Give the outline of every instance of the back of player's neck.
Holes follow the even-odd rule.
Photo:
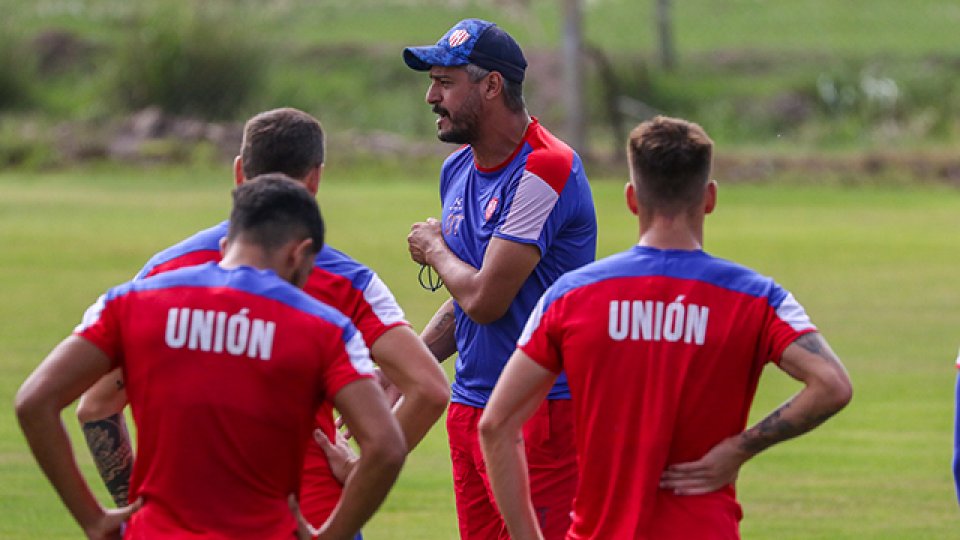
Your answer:
[[[648,223],[641,223],[639,245],[658,249],[681,250],[702,250],[702,228],[691,225],[684,216],[666,217],[658,216]]]

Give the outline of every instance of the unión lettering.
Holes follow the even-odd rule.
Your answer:
[[[255,318],[251,320],[248,315],[250,310],[245,308],[234,314],[220,311],[173,307],[169,309],[165,333],[165,342],[170,348],[177,349],[183,348],[207,352],[224,353],[236,356],[244,355],[266,361],[271,359],[276,323]]]
[[[671,303],[649,300],[614,300],[610,302],[608,328],[609,337],[614,340],[682,342],[704,345],[709,313],[709,307],[682,303],[685,297],[681,294]]]

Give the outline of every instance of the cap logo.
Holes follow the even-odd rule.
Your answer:
[[[450,47],[456,47],[463,44],[471,37],[468,31],[462,29],[458,29],[450,35],[448,39],[448,43]]]

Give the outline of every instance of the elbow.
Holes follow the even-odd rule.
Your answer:
[[[440,381],[432,382],[423,389],[422,393],[419,397],[420,407],[424,414],[436,419],[440,417],[446,409],[449,403],[451,392],[449,384],[444,374]]]
[[[848,405],[852,399],[853,395],[852,383],[846,373],[839,369],[832,378],[825,382],[824,397],[825,407],[833,414],[840,411]]]
[[[14,407],[17,418],[21,428],[26,429],[37,422],[38,418],[42,416],[44,412],[45,406],[44,400],[40,398],[33,393],[21,388],[16,395],[14,403]]]
[[[488,296],[480,292],[473,298],[458,303],[463,311],[470,319],[479,324],[489,324],[495,322],[506,314],[509,307],[509,303],[502,305],[488,299]]]
[[[833,403],[837,411],[841,410],[849,404],[853,396],[853,390],[851,382],[848,378],[844,378],[844,380],[834,388],[833,395]]]
[[[404,464],[408,453],[408,448],[403,436],[398,427],[390,437],[385,437],[368,449],[363,449],[362,456],[368,459],[371,464],[375,464],[383,470],[398,473]]]
[[[506,425],[505,418],[501,418],[496,411],[488,407],[484,412],[481,417],[478,424],[478,431],[480,439],[483,445],[488,445],[494,442],[499,438],[508,436],[508,426]]]

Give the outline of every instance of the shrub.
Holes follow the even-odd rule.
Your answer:
[[[235,117],[249,98],[261,86],[265,65],[261,50],[250,36],[204,11],[172,10],[148,17],[133,26],[127,39],[118,52],[111,77],[112,92],[125,109],[134,110],[153,105],[159,106],[168,113],[195,116],[206,119],[229,119]]]
[[[33,103],[31,83],[34,75],[34,65],[29,56],[24,53],[25,47],[8,36],[0,37],[0,110],[21,109]]]

